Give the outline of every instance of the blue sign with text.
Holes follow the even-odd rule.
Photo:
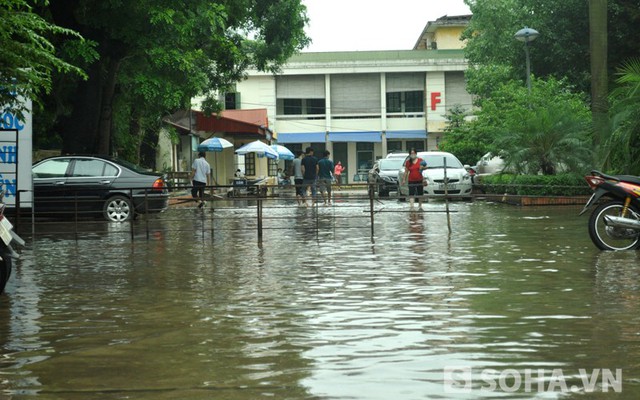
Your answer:
[[[16,129],[19,131],[24,130],[25,126],[18,117],[10,113],[4,113],[0,119],[0,129]]]

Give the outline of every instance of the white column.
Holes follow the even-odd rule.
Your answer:
[[[426,85],[427,101],[426,106],[427,130],[431,136],[426,146],[431,149],[435,149],[436,143],[435,138],[443,132],[446,126],[446,119],[444,115],[446,111],[445,74],[442,70],[435,72],[429,72],[427,75]]]
[[[331,91],[330,87],[331,81],[329,74],[325,74],[325,107],[326,111],[325,122],[325,145],[327,150],[333,155],[333,149],[332,142],[329,141],[329,132],[331,132]]]
[[[385,157],[387,153],[387,144],[386,137],[387,123],[386,112],[387,114],[386,105],[386,73],[380,73],[380,78],[381,86],[380,84],[381,94],[380,96],[381,100],[381,141],[381,150],[382,152],[381,157]],[[376,158],[374,153],[374,160]]]

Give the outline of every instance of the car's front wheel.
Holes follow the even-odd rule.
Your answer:
[[[112,222],[122,222],[127,221],[132,219],[134,215],[134,210],[130,199],[124,196],[120,195],[115,195],[106,200],[103,209],[103,214],[106,220]]]

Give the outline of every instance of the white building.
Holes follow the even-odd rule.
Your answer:
[[[407,151],[412,147],[418,150],[436,150],[445,128],[445,115],[448,107],[458,104],[471,109],[471,96],[466,92],[463,72],[467,66],[461,49],[449,50],[423,50],[304,53],[291,57],[278,76],[249,70],[247,80],[237,83],[236,90],[240,95],[234,97],[241,99],[240,108],[266,108],[269,122],[279,144],[283,144],[293,150],[303,150],[309,145],[318,153],[327,148],[335,161],[341,161],[347,168],[349,182],[362,178],[375,160],[392,151]]]

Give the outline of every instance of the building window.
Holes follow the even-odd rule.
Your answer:
[[[279,167],[278,162],[278,160],[273,159],[269,159],[268,162],[268,176],[275,176],[277,175],[277,171]]]
[[[402,141],[387,141],[387,150],[389,153],[394,152],[402,152],[403,148],[402,143]]]
[[[282,115],[324,115],[326,111],[325,108],[325,99],[314,98],[312,99],[279,99],[277,103],[277,114]]]
[[[325,114],[325,80],[326,78],[324,74],[312,75],[281,75],[276,77],[276,115],[320,115]]]
[[[373,167],[373,156],[374,144],[370,142],[357,142],[356,145],[356,153],[357,171],[356,178],[354,175],[354,180],[366,182],[367,180],[368,171]]]
[[[405,112],[424,112],[424,91],[412,91],[410,92],[404,92],[405,98]]]
[[[378,73],[351,73],[347,74],[332,74],[330,77],[330,105],[333,118],[351,118],[365,115],[370,117],[379,116],[381,113],[381,104],[382,102],[380,90],[381,84],[381,75]]]
[[[325,99],[306,99],[306,109],[305,107],[306,114],[313,115],[322,115],[326,113],[325,108]]]
[[[413,147],[417,152],[426,150],[425,149],[425,141],[423,140],[420,140],[416,141],[407,141],[406,144],[407,151],[410,151]]]
[[[303,108],[302,105],[302,99],[283,99],[284,116],[285,115],[302,115]]]
[[[447,71],[445,74],[445,83],[446,103],[446,109],[448,110],[454,107],[459,106],[466,110],[470,110],[472,106],[473,100],[472,95],[467,92],[466,87],[466,82],[463,71]]]
[[[226,93],[224,97],[225,103],[225,109],[228,110],[233,110],[240,109],[240,93],[236,92],[232,93]]]
[[[402,101],[401,97],[402,93],[400,92],[395,92],[391,93],[387,93],[386,95],[387,99],[387,112],[394,113],[398,112],[402,112]]]
[[[256,157],[255,153],[249,153],[244,156],[244,171],[245,175],[250,176],[255,176],[256,172],[256,163],[255,159]]]
[[[408,91],[406,92],[389,92],[386,94],[387,104],[387,113],[424,113],[424,91]]]
[[[356,150],[358,151],[362,151],[369,150],[373,151],[374,147],[374,144],[371,142],[357,142],[356,145]]]

